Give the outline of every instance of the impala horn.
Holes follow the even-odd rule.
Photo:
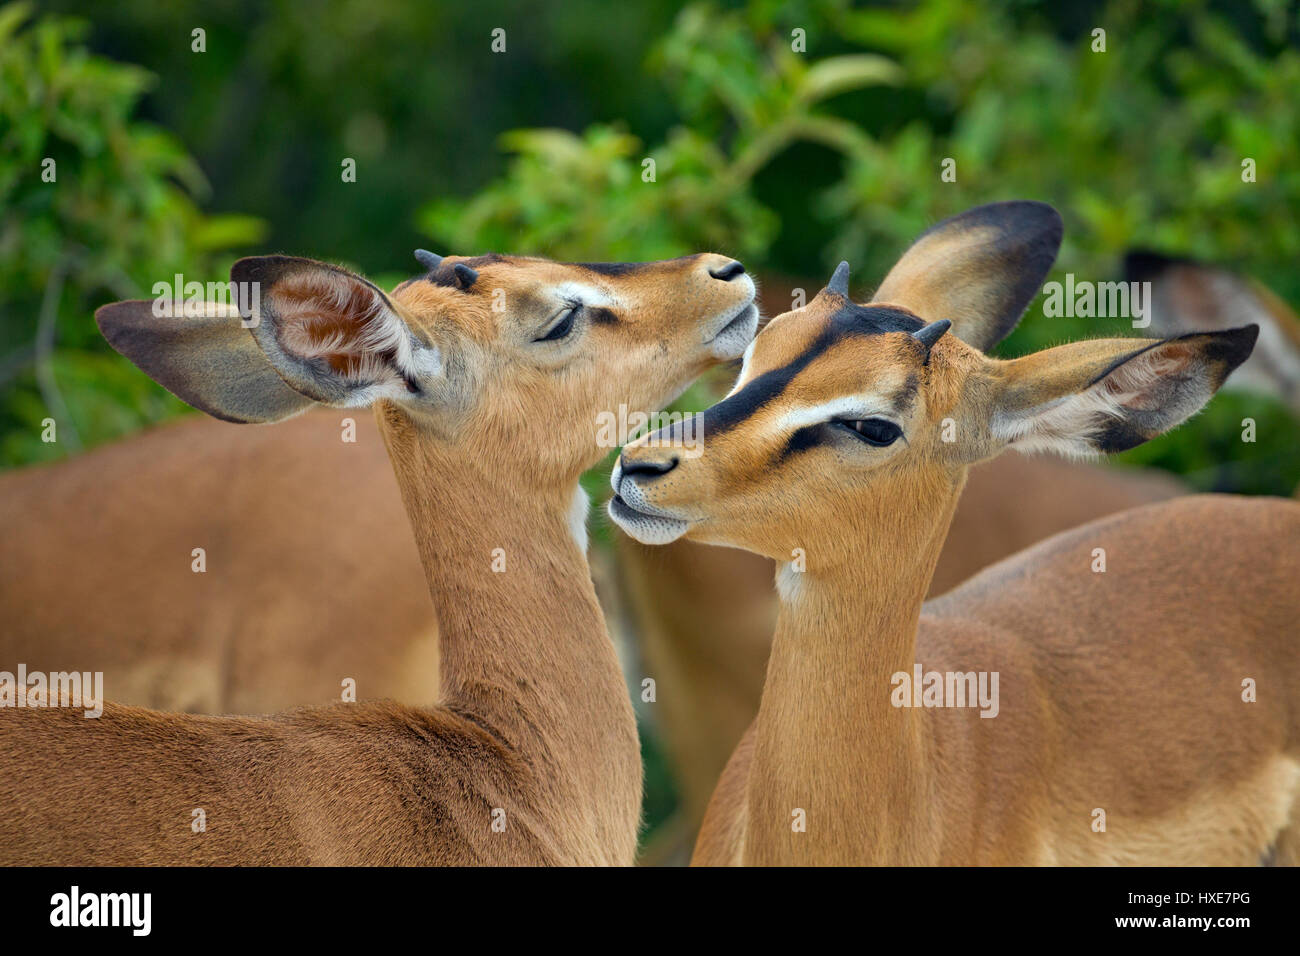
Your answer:
[[[842,261],[836,268],[826,287],[827,291],[838,294],[847,300],[849,296],[848,284],[849,280],[850,268],[847,261]]]
[[[414,255],[417,261],[429,271],[434,271],[439,267],[443,259],[443,257],[423,249],[416,249]]]
[[[472,287],[479,277],[479,273],[472,268],[462,263],[457,263],[454,267],[454,273],[459,285],[462,290],[467,290]]]
[[[925,347],[927,355],[927,362],[930,349],[949,329],[952,323],[947,319],[942,319],[930,323],[913,333],[913,337]]]

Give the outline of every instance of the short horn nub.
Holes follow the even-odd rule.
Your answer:
[[[939,339],[948,331],[952,324],[950,320],[943,319],[928,324],[911,335],[924,346],[928,352]]]
[[[473,286],[479,277],[478,272],[472,268],[462,263],[457,263],[454,267],[454,272],[457,279],[462,290],[466,290]]]
[[[434,271],[439,267],[442,261],[443,257],[423,249],[417,249],[414,254],[417,261],[429,271]]]
[[[833,292],[847,299],[849,298],[849,284],[850,267],[847,261],[842,261],[836,268],[826,287],[827,291]]]

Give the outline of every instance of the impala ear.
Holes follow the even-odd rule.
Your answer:
[[[261,423],[277,421],[299,413],[311,405],[312,400],[286,385],[253,339],[233,304],[188,302],[177,316],[154,299],[118,302],[99,308],[94,315],[98,326],[110,345],[178,398],[216,418],[237,423]]]
[[[995,390],[989,431],[997,446],[1009,445],[1025,451],[1045,450],[1075,457],[1128,450],[1178,425],[1200,410],[1233,370],[1251,354],[1259,329],[1253,325],[1221,332],[1198,333],[1155,342],[1127,339],[1095,340],[1060,346],[1013,360],[994,363]]]
[[[1007,201],[980,206],[941,222],[922,234],[893,267],[871,301],[900,306],[929,321],[951,318],[953,333],[977,349],[986,352],[1012,331],[1041,286],[1055,260],[1064,233],[1061,217],[1051,205],[1033,201]]]
[[[1124,261],[1126,282],[1150,282],[1149,335],[1167,337],[1193,332],[1216,331],[1252,323],[1260,325],[1259,342],[1253,357],[1233,378],[1233,384],[1276,395],[1300,410],[1300,316],[1262,283],[1218,267],[1143,250],[1128,252]]]
[[[341,407],[367,406],[380,399],[417,399],[442,380],[441,352],[417,338],[386,296],[370,282],[346,270],[307,259],[273,256],[242,259],[233,266],[230,280],[239,304],[188,302],[176,317],[147,300],[117,303],[98,309],[95,319],[110,344],[179,398],[217,418],[240,423],[277,421],[304,410],[314,402]]]
[[[306,259],[280,256],[241,259],[231,268],[232,283],[241,293],[241,310],[255,321],[250,331],[271,365],[291,388],[319,403],[340,407],[367,406],[381,399],[408,400],[423,398],[427,389],[442,381],[442,357],[438,348],[417,338],[385,293],[360,276],[338,267]],[[249,290],[257,290],[255,301],[243,301]]]

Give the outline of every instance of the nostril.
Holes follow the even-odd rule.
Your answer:
[[[729,281],[745,273],[745,268],[742,263],[733,260],[721,269],[716,270],[710,269],[710,275],[715,278],[724,281]]]
[[[622,475],[627,476],[636,476],[652,479],[668,473],[674,469],[679,463],[679,457],[674,455],[670,459],[662,461],[654,461],[640,460],[628,461],[626,458],[622,459]]]

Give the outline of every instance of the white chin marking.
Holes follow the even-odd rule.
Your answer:
[[[570,533],[584,556],[588,550],[588,537],[586,522],[589,511],[590,501],[589,496],[579,484],[575,489],[571,502],[569,518]]]
[[[728,324],[710,343],[710,353],[717,359],[727,361],[741,357],[745,352],[756,333],[758,324],[758,309],[751,303]]]
[[[630,507],[616,496],[609,501],[608,512],[613,520],[623,531],[636,540],[646,545],[665,545],[679,538],[689,530],[689,523],[679,519],[645,514]]]

